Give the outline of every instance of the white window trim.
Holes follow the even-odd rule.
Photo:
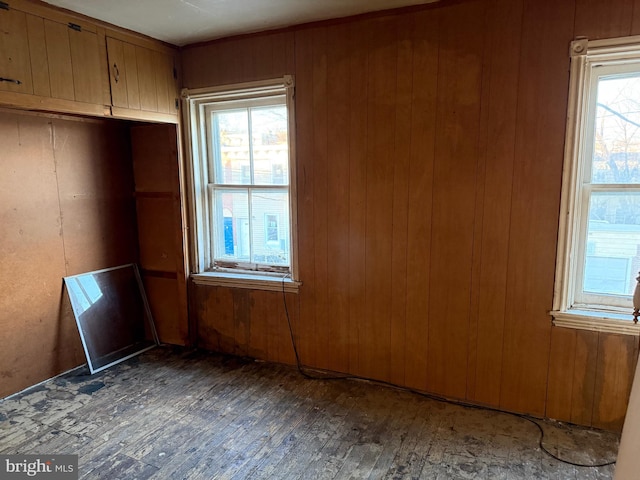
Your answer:
[[[301,284],[298,275],[298,243],[297,218],[295,123],[294,92],[295,86],[294,77],[289,75],[274,79],[205,88],[182,90],[183,107],[183,121],[185,132],[187,155],[187,166],[190,234],[189,236],[191,277],[196,284],[288,292],[297,293]],[[219,269],[212,271],[205,271],[205,266],[211,264],[210,250],[200,245],[211,245],[209,229],[202,227],[201,217],[208,215],[208,206],[204,196],[200,194],[207,181],[201,168],[201,151],[206,151],[204,124],[199,117],[199,112],[202,105],[217,100],[238,100],[276,95],[285,95],[288,113],[289,145],[289,187],[291,250],[290,272],[286,274],[272,272],[234,271]],[[194,131],[194,125],[200,126],[200,131]]]
[[[553,304],[551,314],[555,326],[640,336],[640,324],[633,324],[633,307],[626,309],[621,308],[583,305],[574,305],[576,286],[574,282],[580,256],[577,251],[580,242],[579,237],[581,229],[577,219],[583,218],[577,210],[583,204],[578,198],[583,190],[577,185],[583,179],[583,154],[592,148],[586,144],[585,138],[588,118],[591,72],[593,66],[605,64],[621,64],[637,62],[640,57],[640,36],[590,41],[584,37],[572,42],[570,48],[571,66],[564,160],[562,179],[562,190]]]

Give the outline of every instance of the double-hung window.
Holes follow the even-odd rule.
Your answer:
[[[571,78],[558,250],[553,313],[555,325],[621,333],[638,334],[639,328],[633,321],[632,299],[640,266],[640,37],[629,37],[622,39],[590,41],[583,39],[571,43]]]
[[[295,202],[293,131],[293,77],[287,76],[276,80],[235,85],[215,88],[184,91],[191,143],[190,148],[192,224],[192,275],[197,283],[253,288],[296,290]]]

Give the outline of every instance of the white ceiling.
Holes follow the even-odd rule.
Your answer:
[[[48,3],[70,10],[180,46],[192,43],[240,34],[261,31],[314,21],[348,16],[362,13],[434,2],[438,0],[44,0]]]

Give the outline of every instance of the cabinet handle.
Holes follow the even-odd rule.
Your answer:
[[[114,63],[113,66],[114,78],[116,83],[120,82],[119,81],[119,70],[116,63]]]
[[[22,84],[23,83],[19,80],[13,79],[8,78],[0,77],[0,82],[5,82],[14,83],[18,85]]]

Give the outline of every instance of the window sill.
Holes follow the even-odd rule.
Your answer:
[[[289,278],[252,274],[247,274],[223,272],[202,272],[204,273],[192,274],[191,277],[196,285],[218,286],[259,290],[276,291],[290,293],[298,293],[302,283]]]
[[[591,310],[575,310],[559,311],[551,311],[550,313],[553,318],[553,325],[559,327],[571,328],[585,330],[627,335],[640,336],[640,323],[634,324],[631,314]]]

